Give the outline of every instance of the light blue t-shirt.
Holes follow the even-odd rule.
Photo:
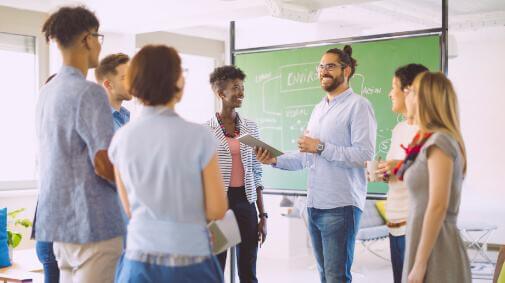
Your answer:
[[[186,121],[177,115],[173,110],[160,106],[154,107],[146,106],[142,111],[139,118],[119,129],[113,139],[109,151],[110,159],[119,171],[127,192],[132,214],[128,227],[127,245],[126,249],[158,254],[160,253],[190,256],[207,256],[211,254],[204,204],[202,172],[216,152],[217,143],[214,137],[206,127]]]
[[[41,89],[36,111],[36,126],[39,149],[39,168],[40,172],[38,204],[36,215],[36,239],[39,241],[77,243],[82,244],[110,239],[124,234],[125,230],[119,207],[115,186],[96,175],[93,164],[97,151],[107,150],[113,134],[113,128],[109,103],[104,88],[94,83],[86,80],[80,70],[69,66],[63,66],[55,77]]]

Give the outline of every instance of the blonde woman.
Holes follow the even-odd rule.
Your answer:
[[[456,225],[461,197],[462,184],[467,165],[465,148],[460,129],[456,94],[450,81],[441,73],[424,72],[415,78],[413,88],[409,88],[405,101],[408,115],[418,126],[419,130],[407,150],[407,157],[392,170],[400,180],[404,180],[409,192],[409,216],[407,222],[405,263],[403,273],[403,282],[415,283],[420,282],[456,282],[460,283],[471,282],[471,276],[467,254]]]

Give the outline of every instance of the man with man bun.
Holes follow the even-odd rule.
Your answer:
[[[285,154],[276,158],[263,149],[257,149],[257,159],[264,164],[271,164],[276,168],[287,170],[300,170],[308,167],[307,201],[308,225],[321,282],[351,282],[351,267],[353,260],[355,238],[359,228],[360,218],[365,204],[367,184],[364,166],[365,161],[372,159],[375,151],[376,131],[376,122],[374,112],[369,101],[356,93],[349,87],[349,81],[355,72],[356,61],[352,56],[351,46],[345,46],[343,50],[336,48],[326,51],[317,67],[321,87],[326,93],[321,102],[315,106],[307,126],[307,131],[298,141],[299,151]]]

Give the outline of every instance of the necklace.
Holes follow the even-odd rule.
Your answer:
[[[235,129],[233,134],[228,133],[225,127],[221,117],[220,113],[216,113],[216,117],[220,126],[222,130],[224,135],[227,137],[234,138],[239,135],[240,135],[240,129],[238,115],[237,113],[234,120],[235,125]]]

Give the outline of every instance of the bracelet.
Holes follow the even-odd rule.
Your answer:
[[[386,172],[384,172],[383,177],[383,181],[386,183],[388,183],[390,178],[390,174],[389,174]]]

